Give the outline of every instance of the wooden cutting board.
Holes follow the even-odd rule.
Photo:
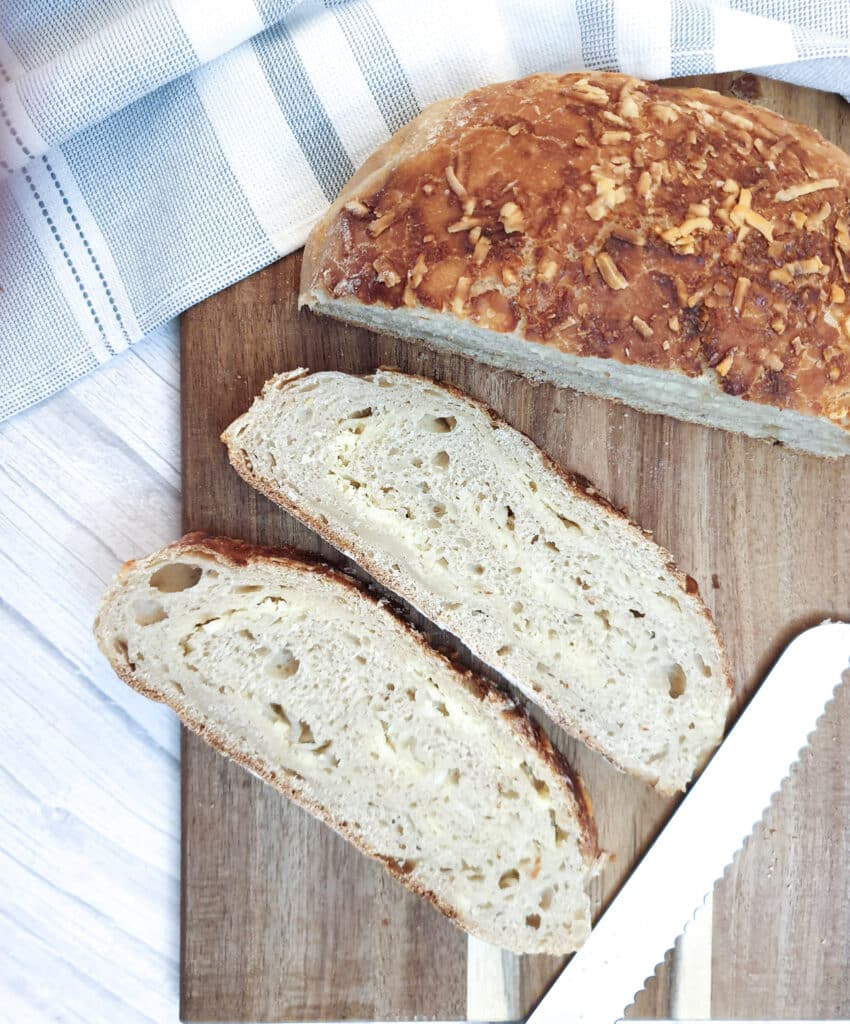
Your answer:
[[[696,578],[729,647],[740,707],[794,633],[829,616],[850,617],[850,461],[824,461],[728,434],[640,413],[412,344],[385,339],[296,311],[300,254],[295,254],[187,311],[182,322],[184,525],[268,544],[288,542],[340,563],[339,555],[248,487],[230,470],[218,434],[243,411],[271,373],[300,366],[363,372],[385,364],[453,383],[493,407],[567,468],[586,476],[673,552],[682,568]],[[184,733],[181,1016],[186,1020],[509,1019],[525,1015],[554,977],[561,962],[549,957],[516,958],[472,941],[312,818]],[[850,837],[846,809],[850,803],[850,698],[844,696],[817,734],[815,747],[714,896],[710,1009],[715,1017],[850,1016]],[[598,908],[614,892],[674,805],[612,770],[601,759],[560,735],[563,748],[584,777],[593,798],[603,846],[615,856],[594,894]],[[745,76],[713,76],[696,83],[736,91],[819,128],[830,139],[850,149],[847,107],[839,98]],[[662,969],[637,1004],[642,1016],[668,1016],[672,972]]]

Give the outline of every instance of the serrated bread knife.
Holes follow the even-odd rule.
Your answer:
[[[799,635],[787,647],[693,787],[593,929],[588,938],[529,1017],[527,1024],[612,1024],[619,1019],[648,979],[752,832],[804,748],[850,664],[850,623],[826,622]]]

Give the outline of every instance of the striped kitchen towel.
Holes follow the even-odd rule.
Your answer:
[[[296,248],[358,163],[426,104],[475,86],[543,70],[618,69],[646,78],[748,68],[805,85],[850,94],[850,0],[360,0],[0,0],[0,156],[4,175],[0,203],[0,419],[37,402],[144,336],[148,331],[208,295]]]

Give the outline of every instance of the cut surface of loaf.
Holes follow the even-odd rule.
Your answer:
[[[460,926],[490,942],[518,952],[564,954],[580,946],[590,927],[589,884],[598,866],[595,829],[582,785],[545,737],[512,700],[478,677],[463,673],[429,647],[422,636],[342,574],[287,554],[194,534],[143,560],[127,563],[105,597],[94,628],[99,644],[120,677],[143,694],[170,705],[188,727],[343,834],[360,850],[376,858],[408,888],[428,898]]]
[[[701,89],[662,87],[616,74],[541,75],[488,87],[428,108],[371,157],[309,236],[303,265],[300,301],[316,311],[403,338],[418,339],[645,410],[766,438],[824,456],[850,455],[850,157],[811,129],[759,107]]]
[[[246,480],[306,523],[435,623],[457,636],[472,652],[511,681],[556,721],[627,771],[669,793],[684,788],[722,735],[732,693],[724,651],[694,582],[675,570],[669,553],[599,498],[591,486],[563,474],[530,440],[460,392],[417,377],[383,370],[365,378],[336,372],[283,374],[267,383],[260,399],[223,434],[233,465]]]

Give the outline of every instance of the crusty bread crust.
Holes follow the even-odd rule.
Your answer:
[[[561,467],[522,432],[513,428],[527,446],[541,456],[546,468],[561,479],[570,491],[592,501],[608,515],[621,521],[635,537],[636,542],[649,542],[659,548],[668,569],[680,587],[682,601],[707,622],[719,653],[724,682],[731,698],[735,689],[726,647],[713,619],[701,596],[697,582],[679,569],[672,554],[655,540],[651,532],[644,529],[600,494],[590,481]],[[306,512],[290,500],[288,496],[258,475],[235,439],[244,418],[250,415],[250,409],[228,426],[220,437],[228,450],[228,456],[237,473],[250,485],[318,534],[326,541],[359,565],[383,587],[391,593],[391,585],[380,566],[362,546],[353,546],[326,522]],[[620,770],[622,766],[613,761],[578,721],[564,716],[563,709],[552,706],[538,695],[536,699],[551,718]],[[410,379],[421,382],[431,388],[441,388],[471,407],[482,411],[498,424],[503,422],[493,409],[450,384],[438,383],[418,375],[402,374]],[[282,389],[310,374],[309,370],[300,368],[269,379],[255,402],[261,401],[268,389]],[[657,790],[667,795],[675,795],[675,791],[656,785]],[[401,374],[397,369],[381,367],[383,371]]]
[[[468,932],[485,938],[471,921],[402,871],[396,862],[379,854],[348,826],[348,822],[336,819],[321,805],[305,797],[295,781],[274,771],[262,761],[246,755],[232,744],[214,724],[201,720],[180,700],[168,697],[143,681],[132,663],[119,657],[101,631],[102,611],[121,581],[141,565],[154,565],[172,556],[208,559],[233,566],[244,566],[254,562],[270,564],[278,563],[291,569],[320,575],[355,592],[401,624],[427,657],[438,659],[452,668],[459,684],[480,700],[482,713],[502,719],[526,748],[534,752],[551,767],[566,799],[572,807],[579,828],[581,849],[588,865],[599,857],[598,839],[590,799],[581,780],[542,730],[513,699],[483,678],[461,668],[430,646],[422,634],[350,576],[294,549],[261,547],[230,538],[209,536],[202,532],[191,532],[148,559],[127,561],[122,567],[117,579],[105,596],[93,629],[99,647],[123,682],[146,697],[169,706],[185,726],[215,749],[257,776],[340,834],[361,852],[378,861],[407,889],[426,899],[456,924]]]
[[[301,305],[335,304],[331,314],[345,319],[345,305],[381,306],[406,312],[425,310],[580,356],[594,356],[710,380],[714,391],[817,417],[850,432],[850,157],[813,130],[739,100],[704,90],[661,87],[616,74],[540,75],[483,89],[431,106],[384,145],[352,179],[308,239],[302,270]]]
[[[407,157],[412,156],[425,147],[445,117],[448,117],[457,100],[451,99],[430,104],[426,110],[400,129],[363,164],[347,182],[323,218],[314,226],[305,244],[302,260],[300,304],[307,304],[310,284],[318,273],[328,231],[349,200],[358,193],[370,194],[378,191],[387,179],[393,167]]]

